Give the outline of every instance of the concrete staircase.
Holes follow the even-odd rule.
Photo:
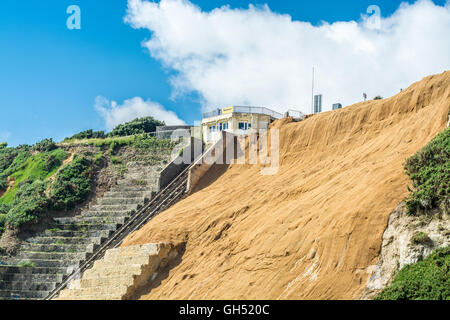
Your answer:
[[[46,230],[27,239],[18,250],[19,254],[13,257],[5,256],[0,256],[0,300],[19,299],[43,299],[62,282],[64,277],[77,270],[78,266],[93,253],[95,249],[151,198],[153,192],[157,192],[159,175],[162,168],[155,166],[149,167],[141,163],[129,163],[124,177],[94,205],[90,205],[89,209],[78,216],[72,217],[54,218],[53,224]]]
[[[73,280],[66,289],[62,290],[59,295],[55,300],[123,300],[130,299],[137,288],[148,283],[155,278],[159,269],[163,268],[174,258],[178,255],[177,251],[170,244],[160,243],[155,244],[151,243],[149,244],[111,249],[106,252],[104,258],[95,262],[91,269],[86,270],[81,279]]]

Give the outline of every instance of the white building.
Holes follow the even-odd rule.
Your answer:
[[[206,144],[213,143],[221,138],[221,131],[226,131],[235,134],[246,134],[251,130],[268,129],[269,124],[275,120],[284,117],[281,113],[276,112],[264,107],[232,106],[205,113],[203,114],[201,123],[202,131],[202,139]]]

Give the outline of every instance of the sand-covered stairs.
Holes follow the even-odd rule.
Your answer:
[[[122,300],[129,299],[136,289],[154,279],[159,269],[163,268],[170,261],[177,256],[177,252],[172,245],[164,243],[152,243],[142,245],[126,247],[122,247],[108,250],[103,259],[96,261],[90,270],[85,271],[81,279],[73,280],[69,287],[60,292],[56,300]]]

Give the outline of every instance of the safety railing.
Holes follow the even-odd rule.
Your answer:
[[[277,112],[265,107],[247,106],[234,106],[233,109],[233,113],[240,113],[259,114],[263,114],[268,115],[276,119],[280,119],[284,116],[281,113]],[[217,109],[209,112],[203,113],[202,116],[204,118],[208,118],[220,115],[222,114],[221,109]]]

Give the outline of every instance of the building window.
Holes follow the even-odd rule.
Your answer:
[[[228,130],[228,123],[220,123],[219,126],[219,131],[223,131]]]
[[[209,127],[209,132],[211,133],[216,132],[216,126],[214,125]]]
[[[251,124],[247,122],[239,122],[238,125],[238,129],[241,130],[247,130],[251,128]]]

